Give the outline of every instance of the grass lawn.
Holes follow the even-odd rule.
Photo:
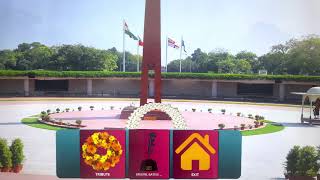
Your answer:
[[[271,121],[266,121],[267,125],[263,128],[254,130],[251,130],[241,131],[242,136],[248,136],[259,135],[273,133],[281,131],[285,128],[283,125],[277,125],[271,124]]]
[[[56,130],[54,131],[58,130],[65,129],[65,128],[56,127],[45,124],[38,122],[38,118],[39,116],[37,115],[33,115],[35,116],[32,116],[22,119],[21,122],[26,125],[36,128],[51,130]]]

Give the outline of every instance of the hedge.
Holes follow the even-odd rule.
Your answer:
[[[313,82],[320,81],[320,76],[314,76],[292,75],[267,75],[245,74],[226,74],[204,73],[162,73],[162,77],[165,79],[190,79],[213,80],[215,79],[220,80],[273,80],[280,81],[284,80],[297,81],[301,81],[305,82],[306,81]],[[97,71],[55,71],[35,70],[27,71],[5,70],[0,70],[0,77],[52,77],[63,78],[61,77],[69,78],[67,77],[74,78],[93,78],[116,77],[140,78],[141,73],[137,72],[119,72]],[[153,74],[150,74],[150,77],[153,77]]]

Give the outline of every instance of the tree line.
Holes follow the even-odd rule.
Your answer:
[[[320,37],[314,35],[296,39],[292,39],[282,44],[272,46],[269,52],[259,57],[255,53],[247,51],[242,51],[234,55],[223,49],[218,49],[208,53],[204,52],[199,48],[194,51],[192,55],[182,60],[182,72],[214,73],[247,74],[257,73],[261,70],[265,70],[270,74],[284,74],[307,75],[320,75]],[[122,63],[123,53],[114,48],[106,50],[97,49],[92,47],[87,47],[80,44],[74,45],[47,46],[38,42],[26,43],[19,44],[17,48],[12,50],[0,50],[0,69],[25,70],[35,70],[39,69],[65,71],[73,70],[82,71],[94,70],[117,71],[122,71]],[[132,72],[137,71],[138,62],[141,68],[141,56],[126,52],[126,70]],[[168,72],[179,72],[180,60],[173,60],[168,65]]]
[[[320,37],[315,35],[311,35],[298,39],[291,39],[283,44],[279,44],[271,47],[271,50],[267,53],[261,56],[257,56],[255,53],[247,51],[242,51],[234,55],[223,49],[218,49],[208,53],[202,51],[200,48],[196,49],[192,55],[182,60],[182,72],[201,72],[206,73],[210,72],[217,73],[227,73],[246,74],[257,73],[261,70],[265,70],[270,74],[282,74],[305,75],[320,75]],[[180,64],[180,60],[173,60],[168,66],[168,72],[179,72]]]

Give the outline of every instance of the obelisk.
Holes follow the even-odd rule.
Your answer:
[[[161,0],[146,0],[145,18],[144,29],[144,42],[143,59],[142,66],[141,85],[140,104],[141,106],[147,103],[148,95],[149,75],[149,71],[154,71],[154,90],[155,88],[154,98],[156,103],[161,103]]]

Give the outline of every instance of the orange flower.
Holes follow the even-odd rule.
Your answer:
[[[121,148],[120,144],[114,143],[113,142],[111,146],[114,151],[119,151]]]
[[[84,160],[85,164],[90,165],[92,164],[92,160],[85,160],[87,159]]]
[[[88,145],[87,150],[87,152],[92,154],[96,153],[97,148],[96,147],[92,145]]]
[[[115,165],[116,164],[119,163],[120,159],[119,155],[118,157],[117,155],[114,160]]]
[[[110,162],[107,162],[103,163],[103,168],[104,170],[108,170],[109,169],[111,165]]]
[[[104,132],[100,133],[101,140],[102,139],[107,140],[109,135],[107,132]]]
[[[96,164],[97,171],[98,170],[102,170],[103,168],[103,163],[99,162]]]
[[[88,140],[86,140],[88,144],[93,144],[93,140],[91,136],[86,139]]]

